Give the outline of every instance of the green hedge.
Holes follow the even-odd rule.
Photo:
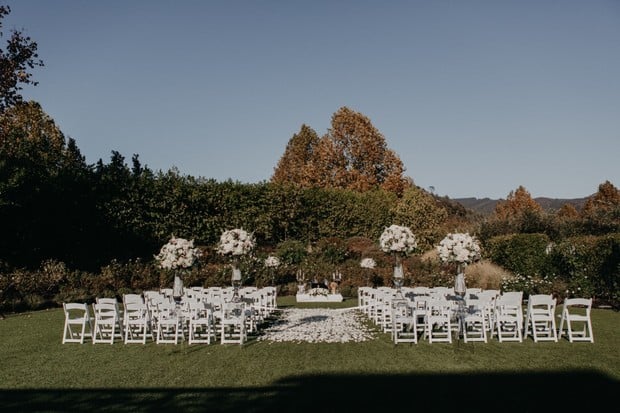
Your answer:
[[[548,236],[544,234],[515,234],[513,235],[505,235],[493,237],[486,242],[485,247],[486,254],[489,259],[495,263],[516,274],[535,276],[544,276],[549,274],[551,269],[551,261],[547,249],[550,244],[550,240]]]
[[[493,237],[485,245],[486,255],[495,263],[514,273],[516,277],[506,281],[505,288],[524,290],[525,294],[538,293],[551,293],[563,297],[571,296],[594,297],[600,302],[607,302],[615,306],[620,300],[620,234],[615,233],[601,236],[581,236],[568,238],[558,243],[551,243],[546,234],[518,234]]]

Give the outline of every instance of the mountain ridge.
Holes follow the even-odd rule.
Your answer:
[[[498,199],[484,198],[469,197],[465,198],[453,198],[452,200],[460,204],[465,208],[486,215],[493,213],[498,202],[506,200],[504,199]],[[556,211],[566,204],[570,204],[575,207],[579,212],[589,198],[590,197],[568,199],[560,198],[538,197],[533,198],[545,211],[549,212]]]

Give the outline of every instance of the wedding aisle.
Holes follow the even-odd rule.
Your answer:
[[[306,342],[317,343],[321,342],[330,343],[359,342],[373,339],[371,329],[364,325],[364,316],[357,310],[352,308],[344,309],[293,309],[283,309],[280,318],[262,332],[257,340],[277,342]]]

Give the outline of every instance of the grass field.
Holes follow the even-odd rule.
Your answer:
[[[8,412],[122,411],[223,411],[227,412],[280,411],[367,411],[405,406],[408,410],[447,411],[546,411],[560,409],[573,412],[582,406],[594,411],[620,396],[620,314],[611,310],[593,309],[594,343],[570,343],[563,339],[556,343],[534,343],[530,338],[521,343],[464,343],[458,340],[452,344],[392,344],[389,335],[377,332],[375,340],[358,343],[272,343],[251,339],[244,345],[160,345],[150,342],[146,344],[62,344],[63,310],[56,309],[9,316],[0,322],[0,410]],[[281,297],[279,307],[295,305],[293,297]],[[356,306],[356,300],[350,299],[334,307]],[[307,308],[326,304],[305,304]]]

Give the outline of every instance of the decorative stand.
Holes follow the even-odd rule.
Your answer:
[[[394,285],[396,289],[396,299],[403,299],[402,288],[404,276],[404,272],[403,269],[400,255],[396,254],[395,257],[395,263],[394,268],[393,279]]]
[[[463,299],[466,293],[466,286],[464,277],[465,265],[466,264],[460,263],[459,263],[457,267],[457,274],[455,278],[455,287],[454,285],[455,294],[461,297]]]
[[[236,262],[233,262],[232,278],[233,294],[232,301],[234,302],[238,302],[240,301],[239,292],[239,288],[241,285],[241,272]]]

